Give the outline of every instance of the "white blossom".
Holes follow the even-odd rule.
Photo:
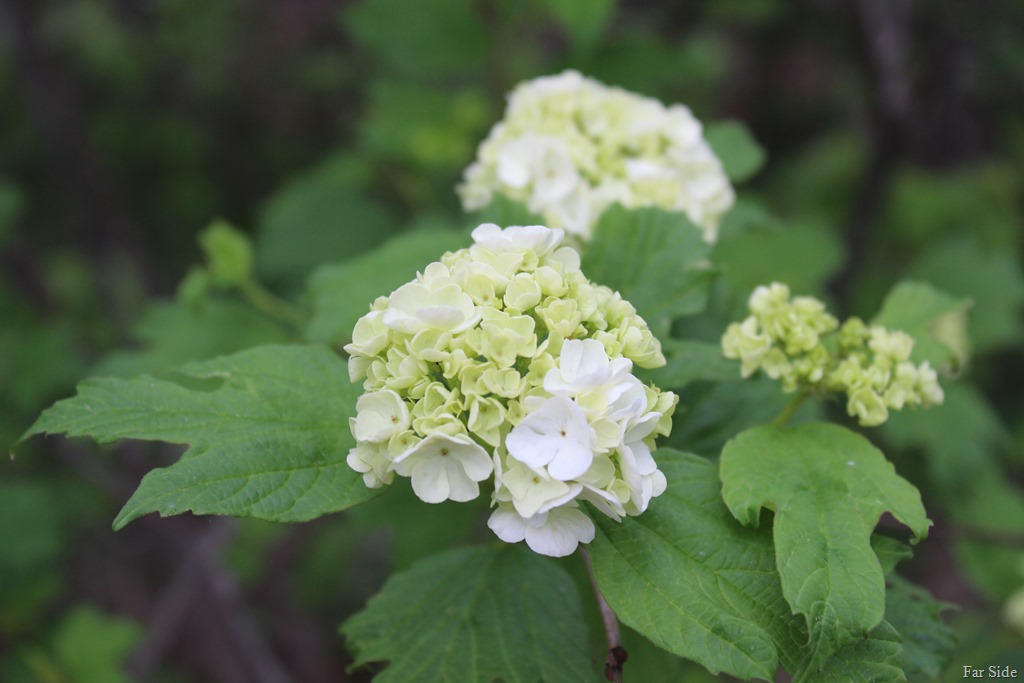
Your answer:
[[[488,520],[488,527],[502,540],[509,543],[516,543],[524,540],[533,551],[541,554],[556,557],[563,557],[575,552],[579,543],[588,543],[594,539],[595,528],[591,519],[573,504],[557,508],[525,518],[518,514],[511,506],[500,504]]]
[[[499,536],[511,542],[525,541],[538,553],[562,555],[593,538],[593,524],[577,503],[586,499],[596,511],[619,521],[626,514],[639,514],[665,486],[651,453],[656,434],[668,434],[676,396],[644,385],[632,374],[633,366],[656,367],[665,362],[659,343],[632,306],[612,290],[592,283],[581,273],[579,253],[563,244],[565,232],[539,225],[504,228],[485,223],[473,230],[473,246],[445,254],[392,294],[374,301],[370,311],[357,322],[348,346],[350,377],[365,388],[349,423],[356,442],[346,461],[373,489],[392,482],[396,475],[410,478],[414,493],[424,502],[468,501],[479,497],[481,484],[492,477],[491,502],[502,512],[491,519]]]
[[[479,494],[478,482],[488,479],[493,470],[493,463],[485,450],[466,436],[452,436],[436,433],[427,437],[393,460],[392,467],[399,475],[411,477],[413,490],[420,499],[428,503],[438,503],[448,499],[463,502],[476,498]]]
[[[561,228],[586,239],[602,213],[614,202],[629,208],[652,206],[683,213],[704,232],[705,241],[714,243],[721,218],[731,208],[735,196],[720,162],[703,137],[702,126],[684,105],[665,106],[656,100],[603,84],[573,71],[521,83],[511,92],[504,118],[494,126],[478,150],[477,159],[466,169],[459,193],[465,209],[474,210],[486,206],[496,194],[524,203],[531,212],[541,215],[549,226]]]
[[[546,467],[551,477],[561,481],[566,481],[580,476],[589,468],[594,456],[594,433],[583,412],[573,401],[562,396],[556,396],[546,400],[524,418],[507,436],[506,445],[510,456],[532,467]]]

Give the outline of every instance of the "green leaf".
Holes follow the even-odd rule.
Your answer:
[[[742,122],[730,120],[710,123],[705,126],[705,138],[712,149],[722,162],[725,172],[733,182],[743,182],[757,173],[765,162],[765,152]]]
[[[774,510],[774,545],[785,598],[794,611],[806,617],[813,656],[807,669],[814,670],[832,653],[863,637],[883,620],[885,605],[884,573],[871,544],[871,534],[881,515],[887,511],[910,528],[918,539],[925,537],[929,524],[917,489],[897,475],[882,453],[861,436],[836,425],[812,423],[793,428],[763,426],[744,432],[726,444],[721,457],[722,496],[731,513],[744,525],[757,525],[762,506]]]
[[[1024,274],[1019,260],[1009,251],[984,250],[973,240],[958,237],[934,246],[922,255],[910,270],[915,278],[929,282],[935,286],[954,295],[969,298],[972,302],[970,328],[972,345],[980,352],[1010,345],[1024,338],[1024,323],[1021,313],[1024,308]]]
[[[876,683],[882,681],[889,683],[897,683],[907,681],[903,668],[903,652],[901,646],[901,636],[893,626],[884,620],[866,636],[855,641],[842,648],[819,669],[804,668],[794,677],[794,681],[812,681],[816,683]]]
[[[472,0],[433,0],[427,3],[416,0],[364,0],[351,6],[344,14],[346,26],[358,41],[399,70],[418,77],[483,71],[487,60],[489,34]]]
[[[670,339],[663,342],[663,349],[668,363],[663,367],[647,371],[640,371],[641,380],[653,381],[659,386],[665,388],[678,388],[695,381],[713,381],[717,382],[735,380],[739,377],[739,365],[736,361],[724,358],[720,344],[695,341],[682,341]]]
[[[599,515],[594,518],[599,531],[590,547],[595,575],[602,592],[620,620],[664,649],[700,663],[713,673],[724,672],[737,677],[773,679],[780,654],[797,652],[805,637],[799,620],[790,618],[774,566],[770,533],[764,529],[748,529],[737,524],[722,504],[714,464],[695,456],[661,448],[654,454],[669,483],[667,489],[642,516],[624,518],[621,524]],[[798,659],[783,661],[787,669],[797,665]],[[777,642],[785,643],[779,653]]]
[[[724,672],[740,678],[774,679],[779,662],[787,671],[797,672],[811,659],[804,619],[794,616],[785,600],[775,564],[771,532],[766,528],[743,527],[733,519],[721,498],[717,467],[705,458],[661,448],[654,454],[669,483],[665,494],[655,499],[642,516],[624,518],[621,523],[597,515],[598,533],[589,548],[596,577],[603,594],[621,621],[664,649],[697,662],[714,673]],[[842,670],[855,677],[845,679],[834,675],[811,678],[815,681],[867,680],[869,673],[892,659],[891,648],[881,634],[872,633],[870,647],[850,646],[824,662],[825,671]]]
[[[303,521],[346,508],[376,495],[344,461],[353,442],[348,425],[360,388],[349,381],[345,362],[321,346],[265,346],[183,367],[181,384],[146,376],[133,379],[91,379],[81,383],[76,397],[59,402],[43,413],[23,438],[39,433],[65,433],[69,436],[89,436],[101,443],[130,438],[191,445],[178,463],[149,472],[113,524],[118,529],[141,515],[156,511],[165,516],[185,512],[250,516],[275,521]]]
[[[933,679],[937,678],[950,661],[957,642],[956,632],[942,621],[941,612],[955,608],[950,604],[938,601],[925,589],[914,585],[897,575],[893,574],[887,577],[886,620],[903,636],[903,658],[907,675],[922,675]]]
[[[714,265],[721,268],[724,278],[745,296],[757,286],[775,281],[787,283],[794,293],[807,294],[821,291],[828,279],[842,263],[844,256],[843,246],[832,231],[817,225],[793,224],[782,228],[756,205],[740,202],[726,217],[722,227],[722,237],[711,256]]]
[[[925,283],[906,281],[897,284],[887,296],[879,312],[872,320],[872,324],[881,325],[893,330],[900,330],[914,337],[915,343],[912,359],[919,361],[929,361],[933,367],[947,366],[952,362],[955,368],[964,361],[967,353],[966,340],[962,331],[957,329],[956,319],[965,315],[970,303],[966,300],[951,296]]]
[[[427,175],[442,174],[447,178],[453,171],[460,170],[473,155],[475,147],[491,117],[487,99],[482,90],[475,88],[432,87],[417,79],[405,80],[377,80],[371,88],[367,115],[360,123],[360,143],[372,156],[399,160],[427,170]],[[437,191],[432,186],[419,184],[423,179],[411,174],[397,177],[392,181],[421,207],[436,204],[437,198],[429,195]]]
[[[417,273],[442,256],[444,252],[468,246],[469,238],[457,232],[420,230],[400,234],[373,251],[342,263],[323,266],[314,271],[308,282],[308,295],[313,304],[313,316],[306,328],[306,335],[309,340],[330,343],[347,342],[357,320],[369,311],[369,307],[377,297],[388,295],[400,286],[414,279]]]
[[[616,290],[635,307],[656,333],[666,328],[671,317],[698,313],[704,309],[710,284],[714,274],[705,261],[711,248],[703,241],[702,232],[691,224],[684,214],[651,208],[628,210],[619,205],[614,205],[603,214],[583,255],[582,269],[589,279]]]
[[[257,225],[256,259],[259,271],[270,278],[292,282],[301,281],[313,266],[350,257],[376,246],[396,230],[396,222],[387,208],[361,195],[366,170],[361,160],[341,155],[292,180],[272,195],[260,213]]]
[[[123,662],[142,639],[143,629],[132,621],[105,615],[92,608],[78,608],[64,619],[54,637],[53,649],[56,659],[69,680],[93,683],[128,683],[130,679],[122,670]]]
[[[561,25],[576,46],[586,49],[592,46],[606,27],[615,10],[616,0],[550,0],[540,5],[550,12]]]
[[[236,301],[210,298],[190,305],[184,302],[157,302],[150,307],[133,329],[135,339],[141,348],[130,350],[117,350],[104,357],[91,373],[97,375],[125,377],[166,370],[190,361],[202,360],[234,352],[257,345],[288,342],[288,335],[282,327],[265,316]]]
[[[394,574],[363,611],[350,618],[341,628],[355,659],[354,666],[386,661],[390,664],[373,679],[378,683],[426,683],[446,681],[528,683],[539,681],[590,682],[595,680],[578,593],[569,575],[550,559],[540,557],[520,546],[494,545],[452,550],[414,564],[410,569]]]
[[[888,574],[893,571],[897,564],[902,561],[909,558],[913,555],[911,548],[902,542],[890,537],[876,534],[871,537],[871,544],[874,551],[879,560],[881,566],[884,573]]]
[[[1004,471],[992,462],[976,473],[964,478],[962,487],[946,501],[959,534],[954,550],[959,566],[963,568],[973,587],[993,601],[1002,602],[1021,587],[1021,552],[1011,541],[1024,534],[1024,490],[1009,478]]]

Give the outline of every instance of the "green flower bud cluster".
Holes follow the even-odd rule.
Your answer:
[[[858,318],[852,317],[839,326],[838,321],[826,311],[823,303],[811,297],[792,297],[786,285],[775,283],[756,288],[747,302],[751,315],[742,322],[729,325],[721,341],[725,357],[741,360],[741,376],[748,377],[758,370],[779,381],[786,392],[801,390],[818,394],[837,392],[847,394],[847,412],[865,426],[876,426],[886,421],[889,410],[899,410],[905,407],[928,407],[942,403],[944,396],[935,371],[927,361],[917,365],[909,361],[915,340],[904,332],[892,331],[880,326],[868,326]]]
[[[415,494],[426,502],[467,501],[479,496],[479,483],[494,477],[492,503],[498,507],[488,524],[502,540],[525,541],[537,552],[562,556],[593,537],[593,524],[576,505],[584,499],[613,518],[642,512],[665,488],[665,480],[650,454],[656,435],[669,433],[677,396],[642,384],[631,372],[633,365],[648,368],[665,364],[660,345],[634,307],[609,288],[591,283],[581,272],[579,253],[561,244],[564,232],[539,226],[506,228],[486,223],[473,231],[474,246],[445,254],[389,296],[378,298],[355,326],[348,351],[351,380],[364,382],[351,427],[357,442],[347,460],[371,488],[391,483],[395,474],[410,477]]]
[[[511,93],[504,119],[495,125],[479,148],[477,159],[467,170],[458,190],[465,210],[484,208],[496,193],[522,203],[552,226],[587,239],[603,211],[614,202],[632,208],[653,206],[684,213],[704,231],[705,240],[714,243],[721,218],[734,203],[734,193],[720,162],[704,138],[702,126],[687,107],[677,104],[667,107],[657,100],[605,85],[571,70],[558,75],[539,78],[519,84]]]

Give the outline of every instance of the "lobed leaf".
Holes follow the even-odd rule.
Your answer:
[[[816,683],[898,683],[907,681],[903,666],[903,653],[901,636],[893,626],[886,621],[882,622],[864,637],[854,641],[840,649],[818,669],[804,667],[794,677],[794,682],[809,681]]]
[[[781,654],[798,652],[805,638],[799,620],[792,619],[781,592],[773,560],[770,531],[739,526],[722,504],[714,464],[697,456],[659,448],[655,456],[670,485],[641,516],[624,518],[621,523],[596,515],[597,534],[590,548],[595,575],[602,593],[621,621],[664,649],[697,662],[716,674],[722,672],[741,678],[773,679]],[[787,669],[796,665],[798,658],[784,660]]]
[[[589,652],[578,592],[569,575],[555,563],[519,546],[495,545],[452,550],[432,557],[391,576],[378,595],[370,599],[366,609],[350,618],[341,628],[358,667],[373,662],[389,662],[387,667],[373,679],[379,683],[428,683],[457,680],[472,683],[588,682],[597,680]]]
[[[890,291],[877,315],[873,318],[872,323],[896,330],[901,330],[914,337],[915,343],[912,358],[918,361],[929,361],[934,368],[952,364],[954,368],[963,364],[967,355],[966,321],[964,317],[970,305],[970,301],[951,296],[925,283],[905,281],[899,283]]]
[[[349,381],[345,362],[322,346],[261,346],[229,356],[183,366],[180,383],[147,376],[130,379],[95,378],[80,383],[76,397],[60,401],[42,414],[23,438],[42,433],[88,436],[103,444],[123,438],[162,441],[191,446],[177,463],[149,472],[114,522],[115,529],[150,511],[168,515],[186,512],[247,516],[276,521],[303,521],[346,508],[376,495],[344,461],[353,442],[348,425],[360,388]]]
[[[847,646],[811,669],[812,655],[804,620],[794,616],[784,596],[774,557],[771,532],[766,528],[745,527],[737,523],[721,500],[717,469],[712,462],[694,455],[660,448],[655,455],[669,482],[666,492],[654,500],[645,514],[618,522],[597,516],[598,534],[589,548],[600,589],[621,621],[664,649],[696,661],[714,673],[724,672],[740,678],[774,679],[779,664],[799,677],[814,681],[903,680],[899,667],[899,642],[889,629],[880,626],[866,638]],[[877,679],[870,678],[884,669],[887,675]]]
[[[882,513],[887,511],[910,528],[917,539],[925,537],[929,524],[917,489],[897,475],[882,453],[861,436],[833,424],[812,423],[793,428],[764,426],[748,430],[727,443],[721,455],[722,498],[734,516],[745,525],[757,526],[762,506],[774,510],[774,543],[783,592],[793,611],[805,616],[813,655],[807,669],[816,670],[837,650],[862,638],[882,621],[885,609],[885,588],[882,568],[871,546],[871,534]]]
[[[636,308],[656,333],[666,329],[671,317],[698,313],[704,309],[714,271],[706,264],[710,246],[703,241],[702,232],[691,224],[684,214],[651,208],[628,210],[619,205],[614,205],[603,214],[583,255],[582,271],[589,279],[615,289]]]
[[[958,639],[953,629],[944,623],[941,616],[942,612],[954,608],[951,604],[936,600],[928,591],[909,582],[896,574],[887,576],[886,620],[903,635],[903,657],[906,673],[910,675],[923,675],[935,680],[950,661]]]
[[[1024,304],[1024,275],[1020,261],[1011,250],[984,249],[976,240],[959,236],[929,247],[910,269],[915,278],[929,282],[953,295],[968,298],[972,301],[970,330],[972,344],[978,353],[1019,344],[1024,334],[1024,319],[1021,314]]]

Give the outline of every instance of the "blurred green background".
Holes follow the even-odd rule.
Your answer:
[[[70,393],[85,375],[152,372],[253,344],[294,339],[297,332],[189,270],[204,258],[196,236],[212,221],[224,220],[254,237],[256,269],[264,285],[302,309],[316,296],[316,266],[358,258],[403,231],[420,230],[439,252],[459,245],[446,230],[466,227],[453,187],[517,81],[571,67],[611,84],[689,106],[702,121],[742,120],[765,151],[765,164],[742,185],[713,258],[724,269],[718,309],[734,310],[754,285],[780,278],[797,292],[824,296],[839,315],[871,315],[897,279],[916,278],[971,300],[970,358],[939,411],[901,415],[872,435],[923,494],[936,528],[904,573],[959,609],[946,612],[960,639],[950,676],[962,665],[1024,664],[1024,637],[1002,620],[1004,600],[1024,584],[1024,319],[1024,194],[1024,5],[1016,0],[940,1],[617,0],[2,0],[0,18],[0,443],[13,444],[45,405]],[[337,625],[378,588],[391,569],[480,534],[478,519],[455,507],[427,519],[399,492],[347,514],[292,527],[206,518],[143,519],[114,535],[109,523],[148,468],[174,461],[181,449],[130,442],[99,448],[51,437],[26,443],[0,473],[0,680],[16,682],[214,681],[303,682],[369,680],[365,672],[350,673]],[[708,680],[700,670],[662,655],[627,634],[629,680]],[[681,422],[680,446],[713,455],[720,435],[704,433],[698,408]],[[695,405],[728,405],[728,392],[707,384],[683,396]],[[371,261],[352,288],[368,301],[397,283],[376,285]],[[725,317],[675,331],[713,341],[724,327]],[[750,153],[725,134],[712,142],[723,155]]]

